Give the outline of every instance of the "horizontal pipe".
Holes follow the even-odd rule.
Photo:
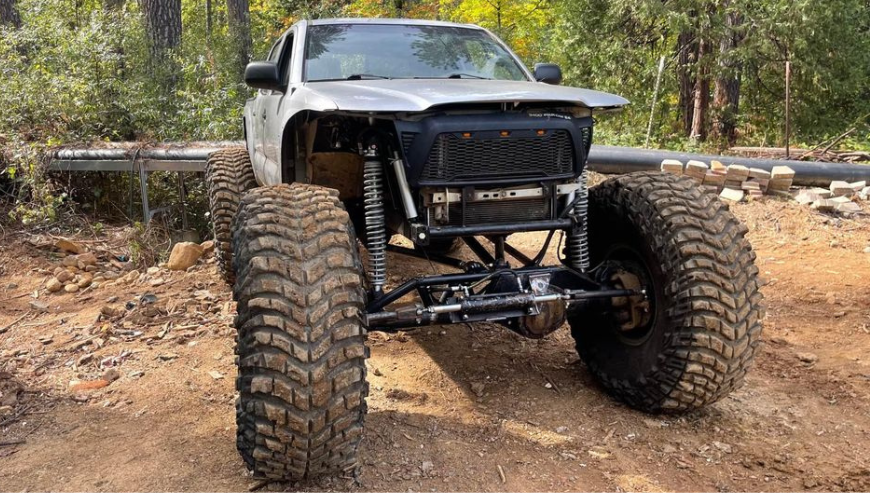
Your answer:
[[[694,154],[679,152],[593,145],[588,157],[588,165],[590,170],[605,174],[621,174],[649,170],[659,170],[664,159],[675,159],[685,163],[690,160],[697,160],[708,164],[712,160],[717,160],[726,165],[735,164],[771,171],[774,166],[787,166],[795,171],[794,184],[801,186],[829,186],[832,181],[839,180],[850,182],[866,180],[870,182],[870,166],[845,163],[806,162],[802,161],[748,158],[742,157]]]
[[[206,163],[200,160],[157,160],[153,159],[141,160],[117,160],[109,159],[97,160],[74,159],[70,160],[52,160],[48,169],[55,171],[101,171],[124,172],[137,172],[141,169],[147,172],[158,171],[204,172]]]
[[[244,147],[244,141],[221,141],[219,142],[199,142],[166,144],[166,147],[137,147],[129,146],[122,148],[94,149],[61,149],[55,152],[54,158],[61,160],[122,160],[141,159],[164,160],[185,160],[206,161],[210,153],[229,147]]]
[[[769,171],[775,166],[788,166],[795,171],[794,185],[804,186],[828,186],[831,181],[838,180],[850,182],[865,180],[870,181],[870,165],[767,159],[713,155],[622,147],[593,145],[588,158],[589,169],[603,174],[622,174],[640,171],[660,169],[661,162],[666,159],[674,159],[684,162],[696,160],[708,163],[712,160],[719,160],[725,165],[736,164],[763,169]],[[209,154],[223,148],[244,146],[244,141],[222,141],[216,142],[175,143],[159,148],[138,148],[133,147],[106,149],[61,149],[56,152],[54,158],[67,161],[84,160],[98,161],[143,159],[181,161],[206,161]]]
[[[518,233],[534,231],[545,231],[553,229],[570,229],[574,224],[571,219],[557,219],[555,220],[533,221],[522,222],[514,224],[490,224],[474,226],[454,226],[436,227],[430,228],[429,232],[430,238],[440,238],[461,236],[488,235],[496,235]]]

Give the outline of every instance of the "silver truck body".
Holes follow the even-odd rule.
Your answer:
[[[629,103],[620,96],[593,90],[551,85],[535,81],[531,73],[513,52],[492,34],[479,26],[403,19],[330,19],[295,23],[275,44],[268,58],[279,64],[287,84],[286,91],[262,90],[246,103],[244,111],[245,138],[258,183],[262,185],[274,185],[288,180],[282,176],[282,143],[289,124],[302,112],[330,113],[339,112],[374,115],[379,117],[400,118],[410,114],[435,110],[441,107],[480,103],[503,103],[508,105],[535,102],[549,102],[565,106],[574,106],[597,110],[616,109]],[[486,32],[512,56],[525,73],[526,81],[463,79],[408,79],[325,81],[305,82],[303,73],[306,34],[310,25],[387,24],[458,27]]]

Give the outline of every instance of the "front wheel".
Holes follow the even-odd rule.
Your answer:
[[[694,410],[721,399],[742,384],[760,342],[764,312],[754,252],[745,236],[747,229],[716,196],[701,192],[691,179],[658,173],[638,173],[611,179],[590,190],[589,229],[592,262],[597,276],[622,288],[647,288],[647,299],[614,299],[614,307],[605,312],[574,313],[568,317],[579,354],[594,375],[610,393],[634,407],[649,412]]]
[[[367,397],[365,327],[361,317],[365,301],[362,285],[362,270],[353,229],[336,191],[312,185],[297,184],[255,188],[242,199],[233,229],[234,265],[237,276],[234,289],[239,311],[236,318],[238,367],[237,447],[246,463],[258,477],[294,481],[342,473],[356,467],[356,452],[362,436]]]

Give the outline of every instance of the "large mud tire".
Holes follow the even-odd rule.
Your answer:
[[[759,346],[764,312],[754,252],[745,236],[747,229],[715,195],[702,192],[690,178],[652,173],[632,174],[608,180],[590,190],[589,223],[592,263],[629,258],[632,248],[652,283],[652,318],[644,332],[627,333],[606,313],[586,313],[568,318],[578,351],[590,370],[610,393],[637,409],[649,412],[693,410],[717,401],[741,386]]]
[[[257,477],[294,481],[341,473],[355,469],[357,449],[362,436],[367,397],[365,327],[361,318],[365,300],[362,288],[362,272],[354,231],[336,191],[312,185],[297,184],[255,188],[243,197],[234,226],[234,264],[237,277],[233,293],[239,305],[236,319],[238,368],[237,446],[245,462]]]
[[[232,148],[217,151],[209,155],[206,166],[205,175],[215,241],[215,252],[221,276],[229,285],[233,284],[235,278],[232,266],[232,223],[238,209],[243,194],[257,185],[247,150],[243,148]]]

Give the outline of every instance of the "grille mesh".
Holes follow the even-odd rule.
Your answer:
[[[572,174],[574,169],[574,157],[572,141],[569,133],[563,130],[553,131],[542,137],[496,138],[474,139],[461,138],[448,133],[437,136],[420,179],[430,181],[447,181],[476,180],[489,177],[505,178],[542,177]]]
[[[401,135],[402,142],[402,146],[406,156],[410,155],[410,148],[418,134],[415,132],[406,132]]]
[[[466,204],[465,215],[463,219],[462,207],[458,205],[449,209],[449,225],[459,226],[464,225],[495,224],[513,223],[525,221],[549,220],[549,199],[543,198],[521,199],[513,200],[470,203]]]

